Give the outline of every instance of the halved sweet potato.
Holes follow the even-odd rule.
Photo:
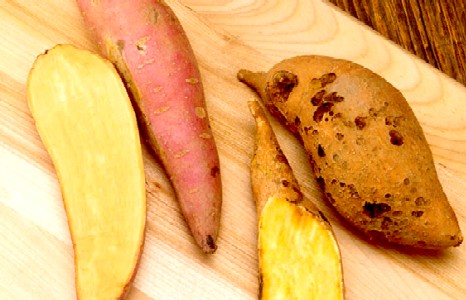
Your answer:
[[[37,129],[44,144],[52,159],[60,183],[74,249],[76,273],[76,284],[78,299],[122,299],[128,291],[134,277],[143,246],[146,216],[146,203],[145,182],[140,141],[135,115],[123,83],[112,64],[99,56],[69,45],[59,45],[37,58],[30,73],[28,81],[28,101]]]

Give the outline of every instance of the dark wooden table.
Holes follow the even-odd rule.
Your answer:
[[[376,30],[380,33],[426,61],[466,86],[466,0],[328,0]]]

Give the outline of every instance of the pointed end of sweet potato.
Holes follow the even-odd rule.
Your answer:
[[[244,83],[259,94],[262,99],[265,99],[265,91],[267,80],[267,73],[263,72],[255,72],[244,69],[242,69],[238,71],[237,75],[237,79],[242,82]]]

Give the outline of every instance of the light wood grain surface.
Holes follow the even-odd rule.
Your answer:
[[[217,254],[210,256],[202,255],[189,234],[165,175],[155,159],[144,149],[148,202],[148,224],[144,254],[130,299],[256,299],[257,273],[255,210],[250,188],[248,167],[252,155],[254,124],[245,103],[255,95],[235,79],[238,68],[264,70],[284,58],[300,54],[326,54],[355,61],[379,73],[403,92],[423,126],[434,156],[440,179],[462,226],[466,230],[466,92],[465,87],[394,45],[352,18],[319,0],[268,1],[262,0],[166,0],[183,23],[198,58],[204,82],[210,116],[220,155],[224,195],[223,213]],[[36,56],[57,43],[71,43],[79,47],[95,50],[73,0],[3,0],[0,6],[0,149],[0,299],[75,299],[73,254],[59,187],[50,159],[39,138],[26,103],[26,81],[29,70]],[[280,142],[293,167],[306,195],[316,199],[318,205],[330,219],[341,246],[345,274],[347,299],[462,299],[466,293],[466,245],[440,252],[417,251],[382,247],[368,243],[339,219],[333,210],[322,201],[303,150],[294,138],[275,122],[273,124]]]

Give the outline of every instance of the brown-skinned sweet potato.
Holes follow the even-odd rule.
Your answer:
[[[437,177],[432,154],[421,127],[409,105],[401,93],[379,75],[353,62],[322,56],[309,55],[296,57],[282,61],[266,72],[239,71],[238,78],[259,93],[266,107],[292,132],[301,140],[309,157],[316,178],[326,198],[344,218],[371,239],[422,248],[442,248],[459,245],[463,238],[454,212],[448,201]]]

